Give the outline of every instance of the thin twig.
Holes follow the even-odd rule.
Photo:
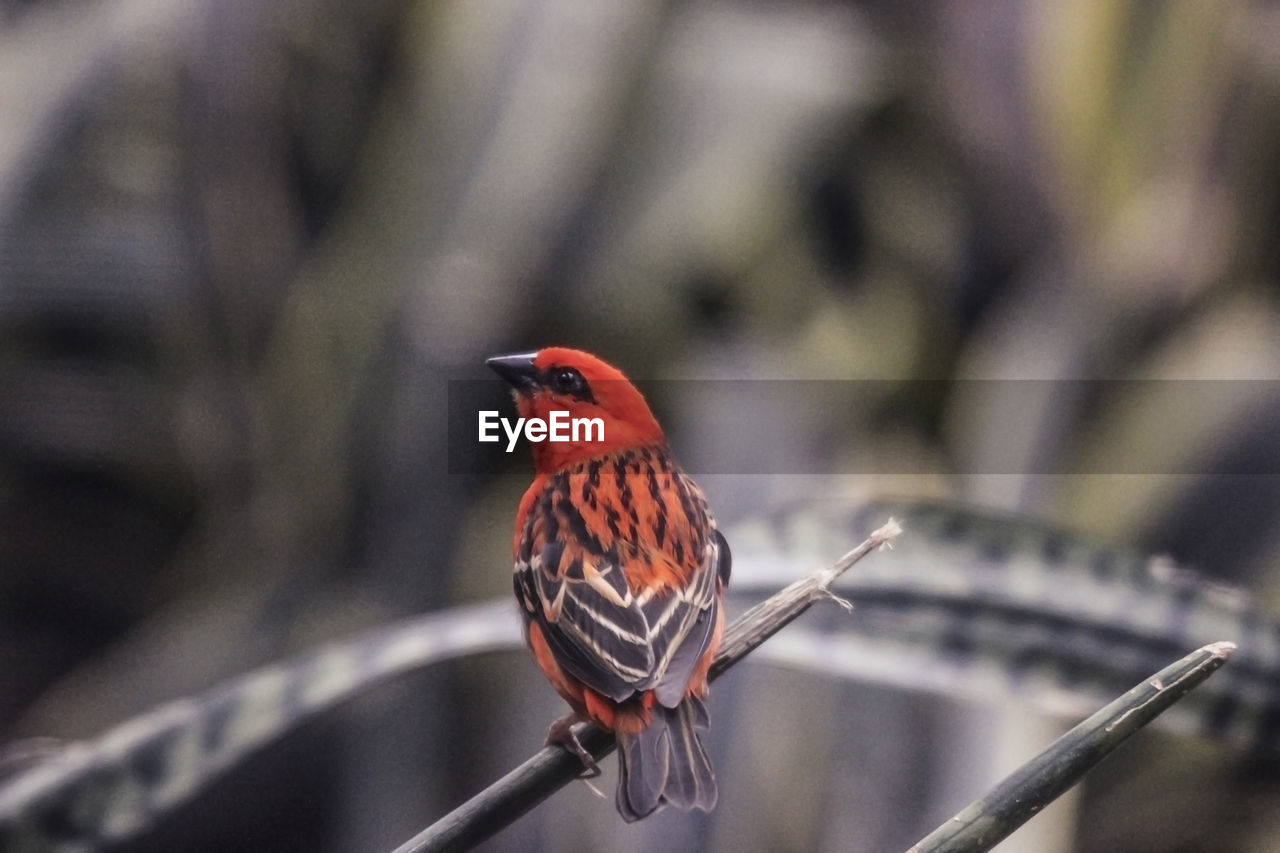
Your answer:
[[[561,747],[547,747],[398,848],[394,853],[427,853],[468,849],[497,833],[577,777],[583,768],[580,762]],[[718,677],[820,599],[832,599],[848,609],[849,604],[832,593],[829,586],[845,571],[871,552],[888,546],[902,531],[898,523],[891,519],[829,568],[819,570],[793,583],[743,614],[726,629],[720,650],[710,670],[710,680]],[[598,760],[612,752],[616,745],[613,734],[583,723],[573,728],[583,746]]]

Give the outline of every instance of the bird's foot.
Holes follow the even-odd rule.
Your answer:
[[[578,778],[585,779],[595,778],[600,775],[601,771],[595,759],[582,745],[572,728],[581,718],[575,713],[571,713],[554,721],[549,728],[546,740],[546,745],[558,745],[577,757],[581,762],[584,769]]]

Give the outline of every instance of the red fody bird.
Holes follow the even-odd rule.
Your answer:
[[[486,363],[512,386],[520,416],[548,421],[551,411],[567,412],[569,418],[600,418],[604,428],[576,441],[532,442],[536,476],[517,508],[514,540],[514,587],[524,618],[528,645],[542,671],[574,712],[552,724],[547,743],[561,743],[595,771],[595,762],[570,731],[575,720],[588,720],[616,733],[621,764],[615,805],[628,822],[645,817],[665,804],[710,812],[718,798],[714,772],[698,732],[708,730],[707,677],[724,629],[722,599],[730,575],[731,555],[698,486],[674,462],[661,429],[641,394],[617,369],[584,352],[559,347],[489,359]]]

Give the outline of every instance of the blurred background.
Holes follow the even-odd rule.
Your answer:
[[[22,737],[88,738],[159,703],[391,619],[509,593],[510,522],[530,469],[522,450],[501,475],[450,470],[448,381],[483,377],[484,356],[556,343],[588,348],[644,379],[822,379],[807,404],[775,407],[673,381],[654,401],[679,456],[699,478],[726,528],[772,509],[887,494],[942,498],[1026,514],[1094,539],[1167,554],[1280,610],[1279,395],[1280,309],[1280,6],[1270,2],[777,2],[258,0],[0,0],[0,742]],[[1021,706],[928,695],[747,663],[720,684],[712,703],[721,803],[711,816],[664,814],[630,827],[577,783],[484,846],[489,850],[903,850],[1071,723]],[[533,751],[562,705],[522,652],[451,661],[377,689],[259,753],[125,850],[389,850]],[[1005,844],[1004,850],[1280,851],[1277,767],[1220,744],[1149,732]],[[711,464],[728,450],[768,468]]]

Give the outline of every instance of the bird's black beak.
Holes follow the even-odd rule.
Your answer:
[[[484,363],[519,392],[526,393],[532,393],[539,386],[538,371],[534,364],[536,352],[524,353],[491,357]]]

